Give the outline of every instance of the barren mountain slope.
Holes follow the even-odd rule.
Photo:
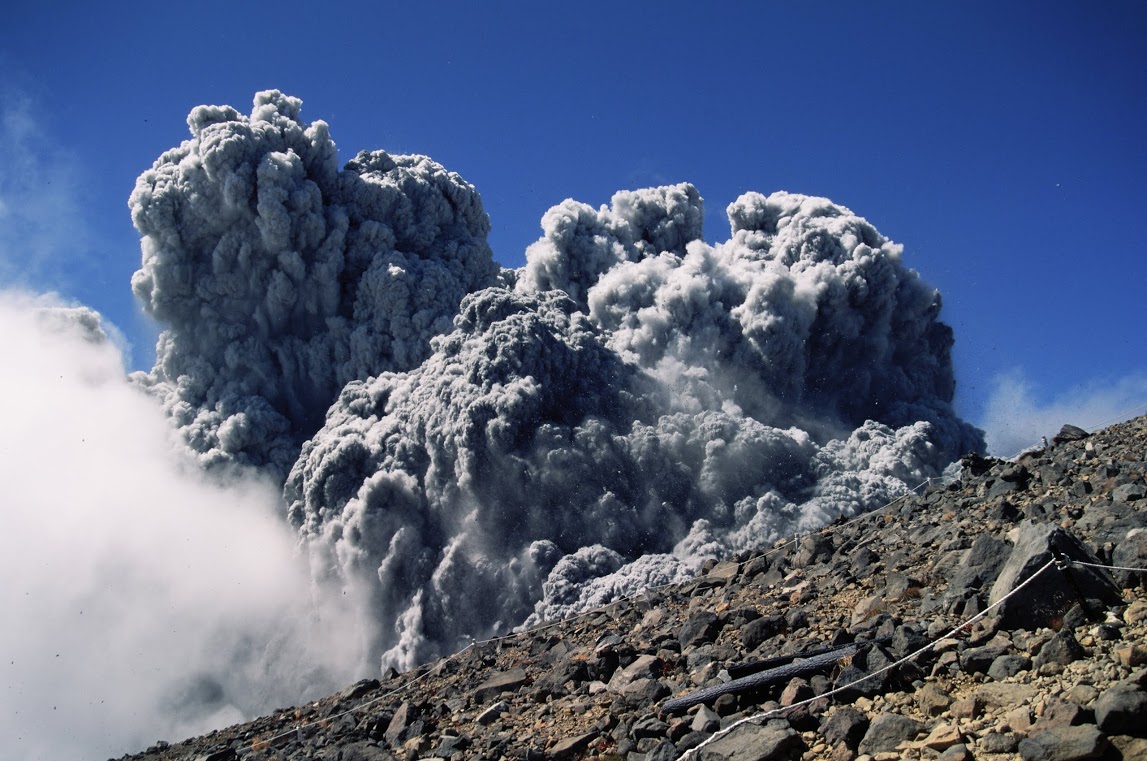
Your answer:
[[[1045,449],[1027,453],[1013,462],[967,458],[959,481],[922,485],[917,493],[852,521],[714,566],[706,576],[544,627],[481,644],[410,672],[362,682],[327,698],[177,744],[158,743],[145,753],[123,758],[209,761],[313,758],[347,761],[431,758],[577,758],[672,759],[691,750],[703,759],[1006,759],[1147,759],[1147,658],[1147,572],[1101,570],[1083,563],[1147,568],[1147,417],[1089,434],[1069,426]],[[733,691],[685,709],[666,703],[704,688]],[[783,656],[838,648],[801,666]],[[792,709],[733,727],[739,720],[796,703]],[[763,685],[738,690],[740,679],[753,674]]]

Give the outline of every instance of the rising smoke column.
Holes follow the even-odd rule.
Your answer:
[[[707,558],[762,545],[782,534],[874,506],[937,472],[959,452],[983,446],[979,434],[952,413],[951,332],[938,320],[939,296],[900,262],[900,249],[851,212],[822,199],[786,194],[744,196],[729,208],[734,238],[715,247],[700,241],[701,199],[694,187],[679,186],[622,193],[599,212],[570,200],[549,211],[514,290],[491,289],[466,297],[451,333],[433,340],[434,354],[419,368],[349,385],[297,462],[285,487],[292,521],[307,540],[323,573],[376,585],[372,603],[393,627],[378,642],[386,664],[407,667],[529,617],[532,622],[567,614],[649,585],[687,578]]]
[[[303,123],[300,100],[269,91],[257,94],[249,118],[228,107],[200,106],[187,117],[192,137],[164,155],[138,181],[129,203],[134,223],[142,235],[142,264],[131,285],[148,313],[167,327],[159,339],[155,369],[136,379],[153,390],[204,464],[235,463],[266,467],[281,475],[290,468],[301,442],[321,425],[324,412],[347,382],[387,370],[415,368],[429,353],[428,338],[450,328],[450,320],[465,293],[496,283],[499,271],[486,242],[489,222],[474,188],[426,157],[363,152],[339,171],[335,145],[324,122]]]

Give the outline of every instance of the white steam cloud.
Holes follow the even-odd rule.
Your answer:
[[[1147,409],[1147,375],[1135,374],[1111,381],[1096,380],[1079,386],[1051,399],[1041,399],[1036,385],[1017,369],[995,378],[982,423],[988,450],[996,456],[1010,457],[1029,447],[1040,445],[1042,437],[1051,439],[1065,422],[1089,429],[1123,421]]]
[[[232,479],[226,485],[206,476],[186,454],[178,455],[162,413],[154,403],[125,380],[120,352],[108,341],[98,315],[85,307],[63,307],[53,298],[0,294],[0,329],[5,337],[0,412],[5,434],[0,445],[0,492],[5,526],[0,535],[0,605],[6,622],[0,629],[4,689],[0,698],[0,759],[102,759],[232,722],[333,689],[364,673],[362,633],[365,623],[354,618],[338,591],[318,595],[282,521],[275,516],[277,494],[265,478]]]

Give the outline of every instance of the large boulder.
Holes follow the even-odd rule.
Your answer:
[[[1109,605],[1121,602],[1120,590],[1106,570],[1071,564],[1063,569],[1052,567],[1044,571],[1018,594],[1008,598],[1010,594],[1054,558],[1099,564],[1098,558],[1076,537],[1057,525],[1025,521],[1019,526],[1015,544],[1009,557],[992,587],[989,601],[991,605],[1005,599],[996,612],[1004,629],[1044,627],[1061,616],[1081,598],[1099,600]]]

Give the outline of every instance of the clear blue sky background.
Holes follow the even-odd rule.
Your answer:
[[[140,255],[125,203],[136,178],[159,154],[187,137],[185,114],[198,103],[232,104],[246,114],[255,91],[272,87],[304,99],[304,118],[327,120],[344,162],[362,148],[428,154],[476,185],[494,225],[490,243],[503,265],[518,266],[545,210],[569,196],[599,206],[618,189],[689,180],[706,197],[708,240],[727,238],[724,207],[742,192],[784,190],[826,196],[860,214],[905,247],[905,260],[945,295],[945,319],[956,329],[957,407],[971,421],[1031,435],[1021,418],[1092,424],[1130,404],[1147,403],[1147,262],[1142,231],[1147,214],[1147,6],[1137,2],[466,3],[84,3],[48,2],[8,5],[0,32],[0,285],[50,289],[99,309],[128,335],[136,366],[150,365],[154,330],[137,314],[128,284]]]

